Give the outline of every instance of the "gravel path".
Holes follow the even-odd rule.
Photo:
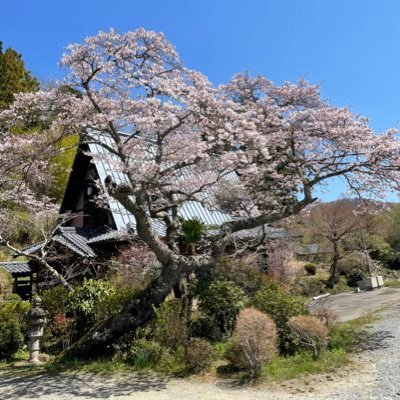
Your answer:
[[[283,383],[265,384],[255,387],[236,387],[230,383],[193,380],[178,380],[150,374],[119,374],[113,377],[88,374],[61,374],[51,375],[22,369],[17,371],[0,369],[0,400],[25,400],[29,399],[58,400],[112,399],[125,400],[170,400],[297,400],[304,399],[353,400],[400,399],[400,304],[396,304],[382,312],[383,318],[371,328],[373,338],[366,350],[355,356],[351,364],[334,373],[301,378]]]

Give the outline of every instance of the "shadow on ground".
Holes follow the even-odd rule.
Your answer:
[[[0,372],[0,400],[13,400],[39,398],[46,396],[56,399],[62,399],[72,397],[78,399],[101,399],[116,398],[123,396],[133,395],[137,393],[149,391],[161,391],[165,389],[168,381],[168,378],[153,374],[147,373],[143,375],[132,373],[122,373],[112,377],[106,377],[88,373],[81,373],[71,374],[67,373],[49,374],[45,372],[25,371],[6,370]]]

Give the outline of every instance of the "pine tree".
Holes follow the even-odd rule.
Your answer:
[[[2,42],[0,40],[0,110],[8,107],[14,100],[14,93],[24,92],[37,91],[39,87],[39,83],[37,79],[33,77],[29,71],[25,69],[25,65],[21,54],[10,48],[8,48],[3,52]]]

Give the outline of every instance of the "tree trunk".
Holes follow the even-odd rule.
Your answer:
[[[332,263],[330,269],[330,276],[327,282],[327,287],[332,288],[339,282],[339,271],[338,264],[340,256],[339,251],[339,242],[336,240],[332,242],[333,246],[333,254]]]
[[[92,359],[106,354],[112,344],[118,339],[125,334],[134,331],[148,322],[154,315],[154,307],[159,307],[178,282],[181,276],[181,269],[176,267],[167,269],[169,273],[168,275],[164,270],[162,275],[158,278],[137,298],[133,300],[118,314],[102,322],[96,326],[68,349],[60,355],[60,359],[76,358],[77,359]]]

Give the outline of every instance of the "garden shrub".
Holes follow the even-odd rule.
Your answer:
[[[366,260],[365,253],[360,251],[354,251],[340,259],[338,263],[339,270],[342,275],[346,275],[350,273],[353,269],[357,268],[365,272],[369,269],[368,268]]]
[[[247,264],[241,260],[233,259],[226,257],[220,264],[218,268],[218,273],[215,278],[216,279],[228,280],[234,283],[243,290],[246,296],[251,297],[257,292],[264,288],[272,288],[277,289],[277,285],[276,281],[264,272],[260,271],[259,267],[257,266]]]
[[[296,284],[300,290],[299,291],[302,295],[310,297],[313,296],[323,293],[324,293],[324,288],[325,286],[323,282],[319,278],[311,276],[306,276],[308,277],[302,277],[297,280]]]
[[[347,285],[351,287],[357,287],[357,283],[362,280],[364,279],[364,273],[361,269],[355,268],[354,268],[346,275]]]
[[[328,329],[325,324],[316,317],[311,315],[301,315],[297,316],[294,316],[289,319],[288,324],[290,331],[294,338],[294,343],[298,346],[298,350],[303,348],[312,350],[313,358],[318,359],[322,350],[326,348],[328,335]]]
[[[214,279],[208,278],[203,278],[198,280],[192,290],[192,295],[197,296],[199,301],[198,306],[199,310],[205,315],[214,320],[215,324],[218,328],[223,336],[228,337],[232,334],[235,324],[236,318],[246,299],[243,289],[233,282],[229,280],[218,277],[214,277]]]
[[[289,294],[280,289],[278,290],[265,289],[257,293],[252,300],[251,303],[254,307],[271,316],[277,327],[279,335],[279,345],[281,353],[286,354],[290,353],[294,350],[291,347],[291,336],[287,323],[291,317],[299,315],[305,315],[310,314],[306,304],[307,299],[303,296],[298,296]]]
[[[223,340],[223,334],[217,325],[214,317],[207,315],[200,315],[190,321],[189,329],[191,337],[197,337],[206,339],[212,342],[217,342]]]
[[[0,304],[0,359],[10,359],[14,353],[20,349],[21,349],[24,343],[24,335],[27,331],[27,326],[26,315],[30,307],[30,303],[25,301],[18,300],[14,301],[8,301]]]
[[[162,345],[172,350],[176,350],[180,346],[184,345],[188,336],[188,329],[185,310],[181,300],[179,299],[172,300],[166,301],[156,311],[156,318],[154,322],[154,339]]]
[[[197,373],[207,369],[212,365],[213,357],[213,349],[211,345],[205,340],[200,338],[191,338],[187,343],[185,347],[185,362],[189,370],[195,373]]]
[[[74,313],[76,320],[76,327],[77,335],[81,336],[89,330],[99,319],[102,303],[106,302],[109,297],[113,296],[115,292],[115,288],[113,288],[109,282],[105,281],[90,279],[85,279],[82,285],[69,294],[67,306],[70,311]]]
[[[56,314],[66,314],[68,310],[68,304],[70,291],[65,287],[61,285],[58,285],[42,291],[39,294],[43,302],[43,306],[49,314],[50,317]]]
[[[316,264],[312,263],[308,263],[304,265],[304,269],[307,274],[310,275],[315,275],[316,273],[317,268]]]
[[[127,355],[126,362],[134,366],[138,369],[143,369],[150,368],[156,365],[160,361],[163,352],[162,347],[158,342],[144,339],[139,339],[134,341]]]
[[[256,378],[260,376],[262,364],[269,362],[276,353],[277,347],[277,330],[274,321],[266,314],[254,308],[248,308],[241,311],[238,316],[234,333],[233,345],[230,350],[230,361],[238,362],[238,366],[243,366],[249,372],[251,377]]]
[[[21,328],[17,320],[13,319],[6,321],[0,320],[0,360],[7,360],[11,358],[15,352],[22,348],[24,341],[24,337],[21,331]]]

